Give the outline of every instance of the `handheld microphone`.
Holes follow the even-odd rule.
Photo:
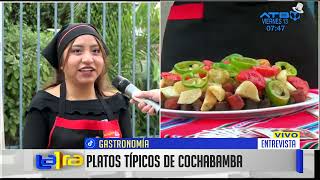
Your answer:
[[[140,89],[139,89],[134,85],[127,79],[119,75],[112,81],[112,85],[116,88],[122,93],[126,95],[130,98],[132,98],[135,93],[141,91]],[[160,107],[159,103],[158,103],[154,101],[149,99],[139,98],[134,98],[139,102],[143,102],[147,104],[152,106],[157,114],[159,113]]]

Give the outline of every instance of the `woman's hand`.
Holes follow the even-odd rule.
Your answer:
[[[155,115],[155,111],[153,107],[150,105],[148,105],[139,99],[140,98],[150,99],[156,102],[160,102],[160,90],[158,89],[155,89],[147,91],[142,91],[135,93],[130,101],[130,103],[134,104],[138,103],[138,108],[144,113],[148,113],[150,115]]]

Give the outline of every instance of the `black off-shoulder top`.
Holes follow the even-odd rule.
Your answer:
[[[33,98],[29,107],[26,112],[26,117],[23,140],[23,148],[28,149],[34,149],[36,148],[43,149],[47,148],[50,131],[54,124],[55,119],[58,114],[59,110],[59,98],[43,90],[39,90]],[[108,117],[103,108],[99,99],[95,99],[91,100],[78,100],[72,101],[66,100],[64,116],[71,119],[91,119],[100,120],[108,118]],[[108,104],[112,111],[115,119],[118,119],[122,134],[122,137],[132,137],[131,121],[130,117],[131,117],[129,106],[129,99],[120,93],[116,93],[115,95],[102,98]],[[79,147],[83,147],[82,143]]]

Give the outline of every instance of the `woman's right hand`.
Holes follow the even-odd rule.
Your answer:
[[[152,100],[156,102],[160,102],[160,90],[158,89],[155,89],[147,91],[142,91],[135,93],[131,100],[130,99],[130,103],[134,104],[138,104],[138,108],[144,113],[148,113],[150,115],[155,115],[155,109],[150,105],[148,105],[142,101],[139,100],[139,98],[151,99]]]

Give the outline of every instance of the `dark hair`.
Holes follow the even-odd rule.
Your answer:
[[[105,64],[101,74],[98,77],[95,81],[94,83],[94,87],[98,94],[102,96],[105,96],[103,92],[103,91],[110,90],[115,90],[115,89],[112,85],[109,77],[107,73],[107,69],[109,68],[109,62],[107,59],[108,54],[107,53],[99,39],[95,37],[95,38],[102,53],[102,56]],[[68,60],[69,56],[69,55],[71,51],[71,47],[73,44],[75,40],[74,38],[69,44],[67,48],[69,48],[66,55],[66,59],[65,60],[62,54],[61,60],[59,63],[59,68],[55,69],[55,79],[47,85],[46,85],[44,89],[47,89],[58,85],[65,81],[65,78],[64,73],[60,68],[62,65],[63,67]]]

